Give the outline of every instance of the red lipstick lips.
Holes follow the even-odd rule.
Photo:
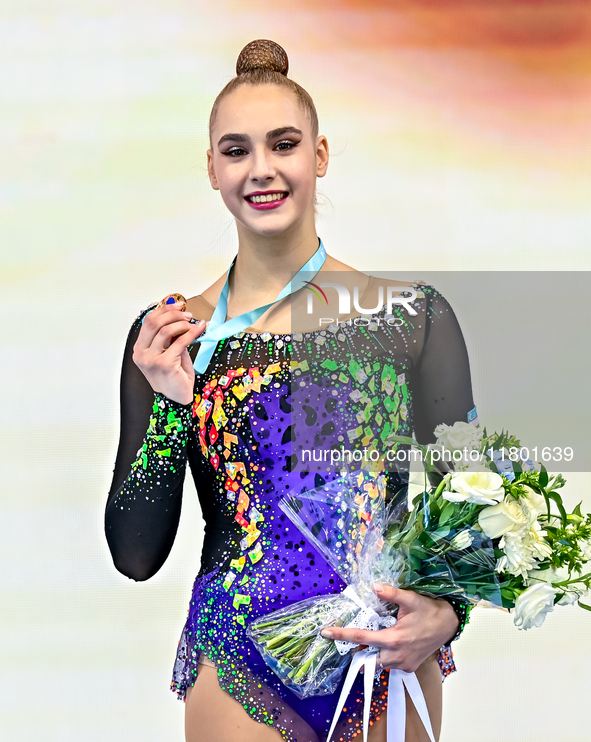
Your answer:
[[[277,208],[285,202],[288,196],[288,193],[283,191],[259,191],[248,194],[245,198],[246,202],[253,208],[257,210],[269,210]],[[261,200],[269,196],[278,196],[280,197],[273,200]],[[262,199],[256,202],[250,199],[256,197],[262,197]]]

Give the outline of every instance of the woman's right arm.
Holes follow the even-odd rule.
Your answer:
[[[203,330],[203,325],[188,324],[190,316],[182,315],[177,308],[164,307],[142,313],[132,325],[125,347],[121,378],[121,424],[119,445],[105,515],[105,533],[115,566],[120,572],[137,581],[149,579],[162,567],[172,547],[180,518],[183,484],[187,459],[187,441],[190,427],[194,372],[187,348]]]

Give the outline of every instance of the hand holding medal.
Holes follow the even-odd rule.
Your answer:
[[[205,330],[206,321],[196,321],[190,312],[186,311],[186,299],[180,294],[174,293],[167,296],[145,315],[138,338],[134,346],[133,359],[153,388],[179,404],[189,404],[193,398],[193,389],[195,373],[188,349]]]

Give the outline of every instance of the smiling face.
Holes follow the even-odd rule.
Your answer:
[[[237,221],[239,232],[246,230],[260,235],[274,236],[314,221],[314,200],[317,178],[325,174],[328,164],[328,149],[325,136],[314,137],[309,116],[292,92],[275,84],[255,85],[244,84],[231,92],[220,101],[211,133],[212,149],[208,150],[208,170],[212,187],[220,191],[223,201]]]

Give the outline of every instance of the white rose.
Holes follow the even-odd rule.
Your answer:
[[[528,521],[520,504],[512,498],[508,498],[498,504],[485,508],[479,513],[478,522],[484,533],[490,538],[497,538],[524,525]]]
[[[482,431],[476,426],[471,423],[457,421],[451,426],[442,423],[436,427],[434,433],[437,439],[437,443],[442,445],[449,450],[462,450],[466,448],[470,449],[475,448],[479,448],[482,440]]]
[[[520,501],[524,509],[529,516],[530,523],[538,519],[541,514],[547,512],[547,507],[544,497],[527,485],[520,485],[526,491]]]
[[[503,500],[505,494],[502,477],[496,473],[488,471],[464,472],[456,472],[446,475],[446,479],[452,491],[446,490],[442,491],[442,497],[452,502],[464,502],[488,505],[493,505]]]
[[[534,626],[539,627],[543,624],[547,614],[553,610],[554,604],[554,598],[558,591],[550,585],[546,583],[538,583],[527,589],[517,598],[514,615],[514,623],[520,629],[528,630]]]

